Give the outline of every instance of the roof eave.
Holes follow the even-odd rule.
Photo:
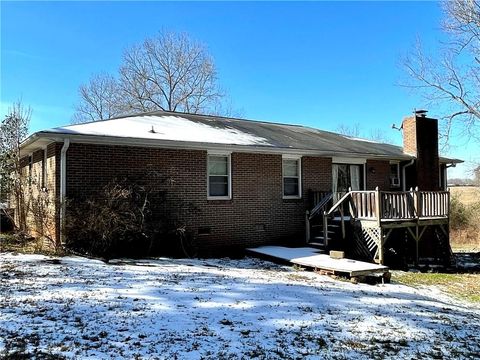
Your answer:
[[[78,143],[116,145],[176,149],[199,150],[220,150],[240,152],[280,154],[292,154],[308,156],[322,156],[326,157],[339,156],[357,158],[394,160],[411,160],[413,156],[405,154],[392,155],[388,154],[363,153],[331,151],[324,151],[313,149],[304,149],[281,147],[276,147],[265,145],[242,145],[180,141],[137,138],[96,135],[70,134],[42,131],[33,134],[20,145],[23,150],[25,155],[45,146],[34,146],[39,140],[44,139],[48,142],[63,142],[66,138],[70,139],[71,143]]]
[[[459,159],[455,159],[443,157],[439,157],[439,162],[443,164],[457,164],[464,163],[464,160]]]

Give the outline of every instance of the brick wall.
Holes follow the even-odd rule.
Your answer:
[[[415,115],[410,117],[405,117],[402,124],[403,130],[403,144],[404,152],[410,155],[417,156],[417,149],[416,126],[416,119]]]
[[[165,191],[167,202],[161,202],[159,198],[151,198],[155,212],[167,209],[181,220],[186,222],[189,228],[197,237],[199,244],[204,248],[219,246],[251,246],[282,241],[291,242],[304,240],[304,215],[308,205],[308,191],[330,191],[332,182],[331,158],[306,156],[302,158],[302,199],[282,199],[282,155],[232,153],[232,200],[207,200],[206,151],[161,149],[72,143],[67,153],[67,198],[85,198],[100,192],[106,184],[116,178],[130,177],[147,181],[156,192]],[[60,190],[60,151],[63,143],[51,143],[47,149],[47,190],[51,198],[58,201]],[[389,161],[367,160],[367,189],[373,189],[377,186],[383,190],[389,188]],[[43,160],[43,150],[33,154],[33,169],[40,182]],[[59,204],[54,202],[53,215],[56,221],[56,238],[59,239]],[[198,229],[209,230],[209,234],[198,235]],[[23,163],[28,170],[28,157]],[[375,169],[374,173],[369,172],[370,168]],[[38,195],[32,190],[32,196]]]
[[[38,150],[31,154],[32,163],[30,167],[30,155],[21,159],[22,173],[25,178],[28,185],[25,190],[25,201],[27,209],[27,221],[28,229],[33,236],[43,235],[54,240],[59,238],[59,229],[58,225],[59,221],[58,211],[59,177],[59,150],[63,144],[52,143],[44,150]],[[45,181],[43,181],[44,171],[45,151],[47,152]],[[50,242],[46,240],[45,245],[52,246]],[[41,211],[38,209],[45,209]]]
[[[331,158],[311,157],[302,157],[302,165],[304,185],[304,192],[310,189],[317,191],[331,191],[332,187],[332,165]]]
[[[414,187],[418,186],[420,190],[429,191],[435,191],[440,189],[439,178],[438,132],[438,120],[419,116],[412,116],[404,119],[403,123],[404,151],[409,154],[417,157],[414,174],[409,168],[410,176],[406,187]]]
[[[157,190],[167,191],[167,204],[174,207],[195,234],[202,247],[238,245],[239,246],[251,246],[278,241],[286,240],[291,242],[304,237],[304,216],[308,201],[307,196],[308,190],[327,191],[331,189],[331,158],[302,157],[303,197],[298,200],[283,200],[282,195],[282,155],[232,153],[232,200],[207,200],[206,151],[178,150],[82,144],[70,144],[67,154],[67,198],[80,198],[97,193],[112,179],[126,177],[141,178],[147,173],[157,173],[157,178],[151,177],[150,184]],[[211,230],[209,235],[198,235],[199,228]],[[159,173],[161,178],[169,178],[169,183],[158,180]],[[180,212],[178,204],[187,205]],[[185,209],[198,209],[190,214]]]
[[[367,190],[374,190],[377,186],[381,190],[390,190],[390,165],[389,161],[377,160],[367,160],[366,167]]]

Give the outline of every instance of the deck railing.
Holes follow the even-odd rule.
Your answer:
[[[449,217],[450,192],[446,191],[431,192],[419,191],[418,205],[419,217]]]
[[[351,214],[354,218],[370,220],[403,220],[427,218],[449,217],[449,207],[450,197],[448,191],[423,191],[413,190],[402,192],[380,191],[378,189],[373,191],[350,191],[351,198],[350,209]]]
[[[378,189],[369,191],[350,191],[347,193],[339,193],[334,194],[325,192],[317,192],[312,195],[313,205],[314,205],[310,211],[310,217],[314,217],[317,213],[330,210],[332,198],[336,209],[340,209],[339,199],[344,205],[345,213],[347,216],[347,205],[349,206],[350,214],[353,218],[364,219],[397,220],[407,219],[428,218],[449,217],[449,210],[450,196],[448,191],[419,191],[418,189],[407,191],[380,191]],[[350,195],[345,198],[346,194]]]

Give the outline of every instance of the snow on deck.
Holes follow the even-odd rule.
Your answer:
[[[310,247],[292,248],[277,246],[262,246],[262,247],[246,249],[253,253],[265,255],[275,258],[288,261],[295,264],[317,269],[327,270],[336,273],[346,273],[352,276],[366,275],[373,273],[384,273],[388,271],[388,267],[381,265],[349,259],[333,259],[328,255],[320,253],[320,250]]]
[[[123,260],[110,264],[78,257],[63,257],[56,263],[44,256],[0,254],[0,358],[73,359],[342,359],[457,359],[476,358],[480,352],[480,309],[472,304],[453,299],[432,287],[413,288],[396,284],[377,285],[353,284],[310,272],[301,271],[254,258],[233,259],[175,259]]]

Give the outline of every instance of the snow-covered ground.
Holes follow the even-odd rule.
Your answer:
[[[0,254],[0,357],[17,352],[27,354],[27,358],[57,358],[128,359],[220,359],[375,358],[423,359],[428,358],[477,358],[480,353],[480,308],[453,299],[431,288],[416,289],[394,284],[378,285],[354,284],[309,272],[300,271],[256,259],[182,260],[165,259],[121,262],[107,265],[99,261],[73,257],[61,258],[57,264],[45,256]]]

